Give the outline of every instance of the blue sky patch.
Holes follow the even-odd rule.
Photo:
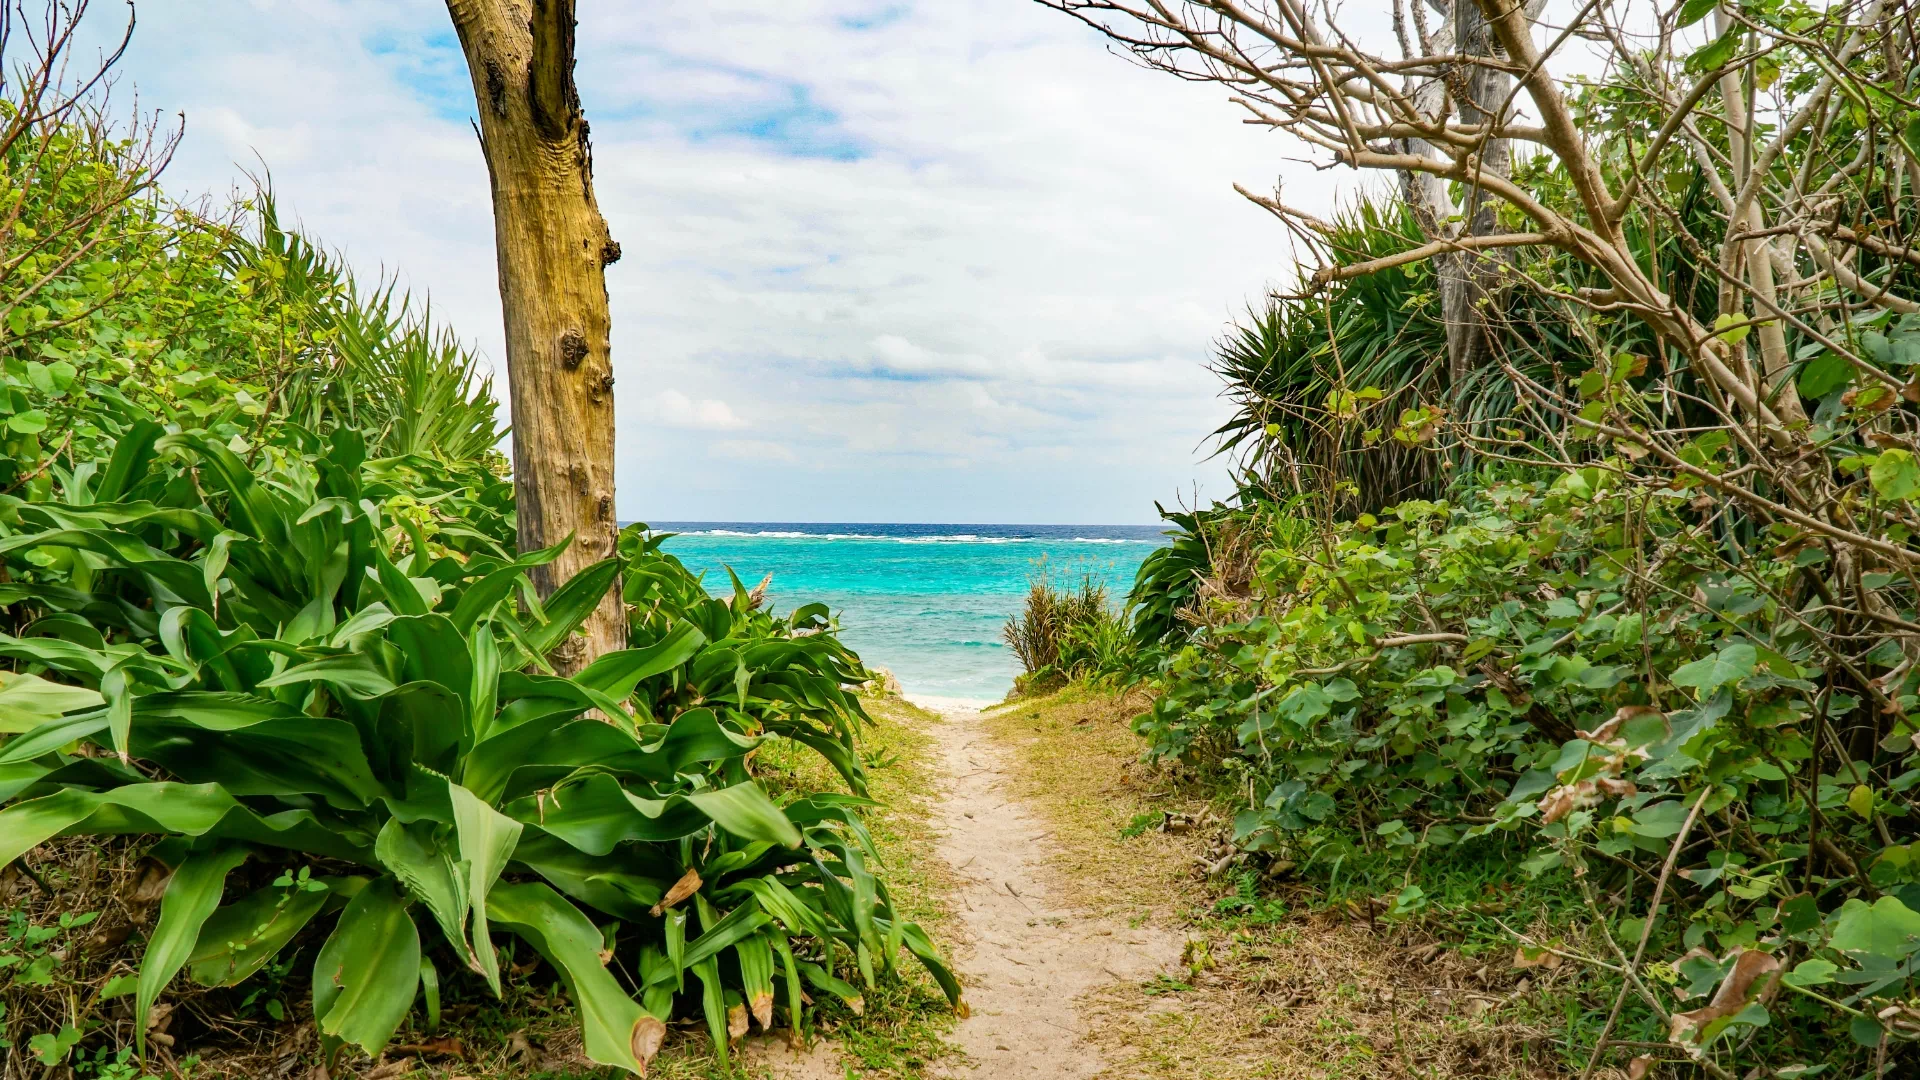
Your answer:
[[[843,28],[856,31],[868,31],[880,29],[901,21],[911,12],[908,4],[884,4],[862,14],[839,17],[837,21]]]
[[[450,28],[421,36],[381,33],[362,39],[367,52],[389,68],[400,83],[412,92],[416,99],[426,104],[439,119],[463,123],[474,113],[473,88],[468,76],[464,55],[455,32]]]
[[[751,77],[763,86],[766,94],[758,101],[732,103],[684,104],[665,117],[694,142],[744,140],[784,156],[854,161],[870,156],[871,148],[845,128],[840,114],[814,100],[811,90],[798,81],[778,80],[756,75]]]

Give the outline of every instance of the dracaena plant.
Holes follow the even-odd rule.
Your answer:
[[[626,545],[636,647],[601,657],[571,679],[554,676],[541,658],[577,626],[622,569],[619,559],[592,565],[541,603],[525,573],[558,553],[506,554],[501,506],[483,488],[441,483],[426,502],[404,498],[430,460],[365,461],[361,437],[343,430],[323,441],[294,430],[249,464],[219,442],[140,421],[124,432],[105,464],[63,473],[65,503],[7,503],[0,552],[11,573],[0,594],[13,633],[0,634],[0,653],[15,665],[0,688],[0,865],[59,835],[148,835],[172,873],[137,976],[135,1031],[177,974],[208,986],[236,985],[331,922],[312,964],[312,1009],[329,1053],[350,1044],[376,1055],[404,1021],[421,986],[437,994],[436,952],[500,992],[496,933],[518,934],[553,966],[577,1002],[587,1054],[597,1062],[644,1073],[678,1001],[703,1010],[719,1053],[752,1021],[771,1026],[777,993],[798,1030],[807,986],[853,1004],[904,947],[919,957],[957,1004],[959,990],[927,935],[895,914],[857,810],[867,802],[854,740],[861,707],[841,687],[862,671],[813,609],[776,621],[740,589],[733,600],[708,599],[697,580],[636,531]],[[854,794],[815,793],[778,806],[752,778],[752,752],[780,737],[817,749],[845,776]],[[452,499],[479,527],[434,512]],[[609,952],[625,951],[630,980],[609,969]]]

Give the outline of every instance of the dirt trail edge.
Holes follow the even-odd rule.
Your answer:
[[[1162,931],[1083,917],[1057,900],[1050,882],[1048,827],[1008,792],[1005,778],[1010,750],[991,738],[979,709],[963,704],[922,697],[915,702],[939,715],[936,758],[947,774],[946,788],[936,807],[939,853],[961,881],[953,900],[966,940],[954,944],[971,1011],[953,1035],[968,1060],[947,1066],[946,1075],[973,1080],[1007,1077],[1092,1078],[1104,1066],[1096,1050],[1081,1039],[1088,1028],[1075,1000],[1094,988],[1118,982],[1145,980],[1177,963],[1180,940]]]

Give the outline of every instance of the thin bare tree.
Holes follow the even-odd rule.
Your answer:
[[[1560,25],[1536,24],[1538,8],[1523,0],[1454,0],[1450,29],[1428,30],[1421,9],[1394,0],[1398,57],[1375,47],[1336,6],[1301,0],[1037,0],[1086,22],[1147,67],[1224,86],[1253,123],[1291,134],[1326,164],[1394,178],[1428,228],[1428,243],[1378,258],[1329,262],[1311,275],[1314,286],[1420,260],[1473,260],[1518,249],[1557,248],[1603,284],[1576,289],[1505,275],[1599,319],[1635,319],[1655,336],[1670,394],[1698,395],[1720,418],[1747,467],[1734,479],[1691,461],[1682,446],[1693,433],[1672,431],[1631,401],[1603,415],[1550,387],[1522,386],[1523,397],[1575,428],[1743,503],[1753,513],[1809,530],[1837,548],[1906,566],[1920,565],[1920,551],[1881,536],[1841,505],[1831,473],[1812,464],[1824,455],[1792,385],[1784,331],[1791,329],[1852,363],[1863,400],[1883,410],[1909,383],[1861,348],[1845,324],[1853,311],[1920,312],[1920,302],[1885,284],[1890,265],[1920,260],[1913,238],[1883,235],[1877,208],[1908,198],[1920,174],[1904,77],[1915,65],[1909,11],[1885,0],[1845,0],[1798,24],[1692,0],[1664,3],[1638,15],[1613,0],[1574,0]],[[1637,252],[1634,238],[1681,234],[1719,284],[1719,317],[1702,317]],[[1565,73],[1576,41],[1594,52],[1605,70],[1598,82],[1650,121],[1649,131],[1608,123],[1605,102],[1581,99],[1582,85]],[[1664,177],[1696,168],[1723,223],[1716,237],[1687,234]],[[1312,214],[1242,189],[1299,236],[1324,241],[1330,228]],[[1523,147],[1535,166],[1519,176],[1506,146]],[[1686,43],[1687,27],[1707,31],[1705,45]],[[1501,226],[1475,225],[1485,205]],[[1488,33],[1485,49],[1454,42]]]
[[[610,317],[604,270],[621,255],[594,198],[589,130],[574,82],[576,21],[574,0],[448,0],[448,8],[468,64],[479,116],[478,129],[491,181],[500,289],[504,316],[520,546],[526,552],[574,537],[559,559],[534,571],[535,585],[548,594],[580,569],[615,554],[618,529],[615,516],[613,373],[610,358]],[[553,659],[562,670],[570,671],[625,643],[625,618],[616,587]]]

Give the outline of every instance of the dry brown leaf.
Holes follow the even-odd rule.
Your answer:
[[[729,1041],[736,1040],[742,1037],[748,1032],[750,1025],[748,1011],[745,1005],[735,1005],[728,1008],[727,1019],[727,1029]]]
[[[1904,1004],[1896,1003],[1883,1008],[1876,1015],[1892,1038],[1909,1041],[1920,1039],[1920,1007],[1910,1003]]]
[[[1628,1074],[1628,1080],[1644,1080],[1651,1067],[1653,1060],[1650,1055],[1642,1055],[1635,1058],[1629,1063]]]
[[[1637,718],[1646,715],[1653,715],[1665,718],[1665,714],[1659,710],[1645,705],[1629,705],[1620,707],[1610,719],[1591,732],[1575,731],[1576,736],[1591,743],[1607,743],[1619,738],[1625,725]]]
[[[414,1069],[414,1062],[410,1060],[401,1060],[381,1064],[365,1075],[365,1080],[388,1080],[405,1075]]]
[[[536,1051],[529,1041],[525,1030],[521,1029],[510,1034],[507,1041],[508,1047],[507,1051],[510,1058],[522,1058],[530,1061],[535,1057]]]
[[[1563,959],[1559,954],[1545,948],[1532,948],[1523,945],[1516,949],[1512,966],[1517,969],[1542,968],[1553,970],[1557,969],[1562,965]]]
[[[689,869],[669,890],[663,899],[652,908],[652,914],[656,917],[662,916],[664,912],[690,897],[701,888],[702,881],[696,869]]]
[[[1753,1001],[1771,989],[1774,975],[1782,968],[1779,960],[1773,955],[1755,950],[1743,950],[1730,971],[1707,1006],[1690,1012],[1674,1014],[1670,1021],[1670,1041],[1681,1044],[1697,1042],[1692,1036],[1714,1022],[1737,1014]]]
[[[127,904],[132,907],[145,907],[157,902],[161,899],[171,878],[171,870],[157,859],[149,858],[143,861],[140,874],[125,897]]]
[[[1552,824],[1577,809],[1585,809],[1597,805],[1601,800],[1597,783],[1591,778],[1572,785],[1562,785],[1550,791],[1538,803],[1544,824]]]
[[[647,1067],[660,1050],[667,1032],[666,1025],[653,1015],[642,1015],[636,1022],[630,1034],[630,1044],[633,1053],[641,1067],[643,1077]]]
[[[463,1042],[457,1037],[435,1036],[420,1043],[398,1044],[390,1048],[393,1053],[426,1056],[439,1056],[465,1059],[468,1055]]]

